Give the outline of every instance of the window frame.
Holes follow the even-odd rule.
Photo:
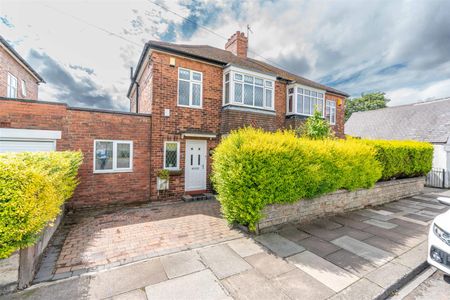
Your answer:
[[[305,96],[310,97],[310,102],[312,99],[312,92],[319,93],[323,95],[322,100],[322,106],[321,115],[323,119],[325,116],[326,92],[326,91],[299,84],[287,85],[286,96],[286,115],[299,115],[308,117],[313,116],[314,112],[315,111],[311,111],[310,114],[305,113]],[[303,97],[303,102],[302,104],[303,112],[298,112],[298,96],[300,95]],[[289,112],[289,97],[292,96],[292,106],[293,110]],[[306,95],[305,90],[309,91],[310,95]],[[302,93],[300,94],[298,91],[298,89],[302,89]],[[313,98],[319,100],[321,98],[315,97]],[[293,92],[291,94],[290,89],[293,89]]]
[[[336,114],[337,106],[336,101],[330,99],[326,99],[325,107],[325,112],[324,116],[327,121],[328,121],[330,125],[336,125]],[[326,108],[327,107],[329,103],[333,103],[333,105],[330,105],[330,112],[329,116],[327,115],[326,114],[327,109]],[[332,117],[332,116],[334,116],[334,122]]]
[[[176,171],[180,170],[180,142],[178,141],[164,141],[163,158],[163,169],[171,171]],[[177,163],[175,167],[166,167],[166,147],[168,143],[173,143],[177,144]]]
[[[127,140],[113,140],[95,139],[94,141],[93,164],[93,174],[110,173],[116,173],[133,172],[133,141]],[[112,165],[112,169],[102,170],[96,170],[96,155],[97,151],[96,143],[99,142],[112,142],[113,144],[113,153],[112,158],[113,160]],[[130,167],[128,168],[117,168],[117,144],[129,144],[130,146]]]
[[[203,72],[198,71],[181,67],[178,67],[177,74],[177,106],[182,107],[193,108],[198,109],[202,109],[203,101]],[[180,104],[180,95],[179,90],[180,84],[180,80],[182,81],[189,82],[189,104],[187,105],[184,104]],[[193,84],[200,84],[200,104],[198,105],[193,105],[192,103],[193,99],[192,95],[193,87],[192,89]],[[182,70],[189,71],[190,75],[190,76],[189,80],[180,78],[180,70]],[[193,74],[195,73],[199,73],[201,77],[201,81],[195,80],[193,78]]]
[[[229,105],[243,107],[260,110],[275,111],[275,93],[276,77],[261,73],[251,71],[234,67],[230,67],[224,70],[223,81],[223,100],[222,107],[229,106]],[[245,104],[245,85],[251,85],[253,94],[252,101],[253,105]],[[255,105],[256,87],[262,88],[262,106]],[[241,97],[240,102],[235,100],[235,84],[241,84]],[[271,91],[271,105],[270,107],[266,105],[267,101],[266,97],[267,93],[267,89]],[[226,100],[226,83],[229,83],[229,90],[228,94],[229,96],[228,103]],[[252,77],[252,83],[246,82],[244,76],[248,76]],[[255,84],[257,79],[262,80],[262,85]],[[241,76],[241,79],[237,79],[235,75]],[[225,80],[227,75],[229,76],[229,81]],[[266,84],[270,82],[270,86]]]
[[[26,83],[25,80],[22,79],[21,82],[21,93],[23,97],[26,97],[27,95],[26,87]]]
[[[18,95],[18,80],[15,76],[8,72],[7,79],[7,97],[10,98],[16,99]],[[14,79],[15,81],[15,88],[14,86],[15,93],[16,94],[12,95],[10,93],[12,85],[11,84],[11,79]]]

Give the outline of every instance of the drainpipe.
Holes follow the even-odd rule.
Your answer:
[[[136,84],[136,113],[139,113],[139,89],[140,85],[139,84],[135,79],[133,75],[133,67],[130,67],[130,77],[132,84]]]

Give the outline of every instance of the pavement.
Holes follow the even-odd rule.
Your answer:
[[[170,254],[163,253],[159,256],[79,274],[72,273],[68,278],[36,284],[24,291],[3,298],[8,299],[224,299],[383,299],[426,268],[426,243],[428,226],[435,215],[444,212],[447,208],[437,202],[438,192],[429,190],[422,195],[325,219],[320,219],[309,225],[287,224],[276,232],[255,236],[248,236],[233,229],[227,229],[232,233],[224,240],[213,240],[207,245],[191,241],[194,246],[176,250]],[[205,230],[200,230],[199,236],[203,238]],[[121,231],[124,224],[113,229]]]

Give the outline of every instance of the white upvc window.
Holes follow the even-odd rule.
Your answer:
[[[269,110],[274,110],[274,97],[275,77],[269,76],[268,75],[231,67],[226,69],[224,75],[224,98],[223,105],[234,105]]]
[[[287,104],[286,109],[288,115],[299,114],[297,115],[312,116],[316,109],[320,112],[322,117],[324,116],[324,98],[325,92],[320,90],[314,89],[309,87],[295,84],[288,86],[287,100]]]
[[[326,104],[325,115],[326,120],[328,120],[331,125],[335,125],[336,123],[336,102],[332,100],[326,100]]]
[[[21,93],[23,97],[26,97],[27,95],[26,88],[26,84],[25,80],[21,80]]]
[[[133,169],[133,141],[111,140],[94,140],[94,173],[103,173],[126,172],[131,172]]]
[[[175,141],[166,141],[164,144],[164,169],[171,170],[179,170],[180,154],[180,143]]]
[[[11,74],[9,73],[8,72],[7,83],[7,97],[10,98],[17,98],[17,78]]]
[[[178,106],[190,107],[195,108],[202,108],[202,86],[203,76],[202,72],[199,72],[183,68],[179,68],[178,71]]]

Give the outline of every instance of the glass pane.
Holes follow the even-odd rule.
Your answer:
[[[225,81],[229,81],[229,76],[230,76],[228,72],[225,76]]]
[[[266,91],[265,106],[269,108],[272,108],[272,90],[268,89],[264,90]]]
[[[248,83],[253,83],[253,78],[254,77],[245,75],[244,77],[244,81]]]
[[[303,89],[301,88],[297,88],[297,93],[303,94],[301,93],[303,93]]]
[[[326,103],[326,108],[325,115],[328,120],[330,116],[330,108],[331,110],[330,105],[330,101],[327,100]]]
[[[318,93],[318,98],[323,99],[323,93]]]
[[[303,95],[299,94],[297,96],[297,113],[303,113]]]
[[[182,79],[190,80],[190,72],[189,70],[179,69],[179,78]]]
[[[229,82],[226,82],[225,85],[225,103],[228,104],[229,102],[229,92],[230,86]]]
[[[243,77],[241,74],[236,73],[234,76],[235,80],[237,80],[242,81]]]
[[[331,113],[331,123],[334,124],[335,124],[336,120],[336,112],[335,108],[332,108]]]
[[[176,168],[177,166],[177,159],[178,161],[177,154],[177,150],[178,144],[176,143],[166,143],[165,163],[165,168]]]
[[[253,105],[253,85],[244,84],[244,104],[251,105]]]
[[[264,93],[263,95],[264,89],[262,87],[256,86],[255,87],[255,103],[254,105],[259,107],[263,107],[264,98],[263,100]]]
[[[310,95],[310,91],[305,89],[304,92],[304,94],[309,96]]]
[[[130,156],[131,148],[130,144],[126,143],[117,143],[117,168],[130,168]]]
[[[293,97],[291,94],[288,99],[288,112],[293,112]]]
[[[180,80],[179,81],[179,104],[182,105],[189,105],[189,95],[190,83],[186,81]]]
[[[310,98],[309,96],[305,96],[304,99],[304,114],[310,115],[311,113],[311,103]]]
[[[242,84],[240,83],[235,83],[234,96],[234,101],[237,102],[242,103]]]
[[[201,81],[202,77],[201,79],[201,73],[195,72],[193,72],[193,80],[197,81]]]
[[[199,84],[193,83],[192,86],[192,105],[196,106],[200,106],[201,94],[201,85]]]
[[[317,92],[313,91],[311,92],[311,96],[316,97],[317,97]]]
[[[271,81],[265,81],[266,88],[267,87],[273,87],[273,85]]]
[[[318,109],[320,112],[322,117],[323,115],[323,100],[319,100],[317,101]]]
[[[263,79],[257,78],[255,78],[255,84],[258,85],[263,85]]]
[[[95,164],[95,170],[112,170],[113,166],[112,164],[113,162],[113,142],[102,142],[98,141],[100,142],[96,142]]]
[[[294,88],[289,88],[288,93],[291,94],[294,92]]]

